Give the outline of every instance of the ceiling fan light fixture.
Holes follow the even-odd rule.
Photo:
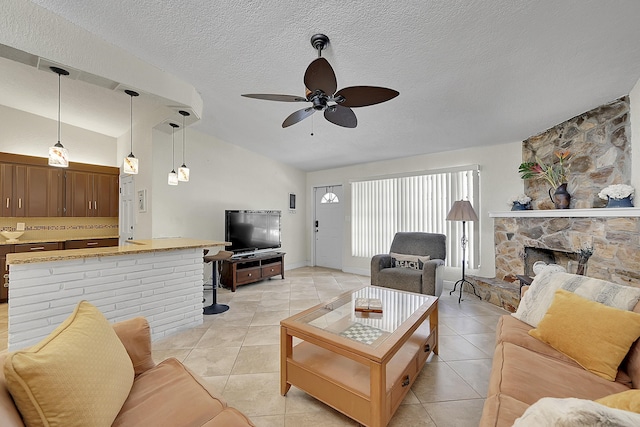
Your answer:
[[[188,182],[190,177],[190,171],[185,162],[185,154],[186,136],[185,138],[186,130],[185,121],[186,117],[190,115],[187,111],[181,110],[178,112],[183,116],[182,137],[183,135],[182,154],[182,164],[178,170],[178,180],[182,182]]]
[[[175,160],[175,129],[180,126],[174,123],[169,123],[172,128],[172,169],[168,175],[168,185],[174,186],[178,185],[178,176],[175,170],[174,164]]]
[[[132,151],[133,139],[133,98],[139,96],[139,93],[131,90],[124,90],[125,93],[130,96],[130,154],[124,158],[123,167],[124,173],[129,174],[138,174],[139,170],[139,164],[138,160],[134,155]]]
[[[322,51],[329,43],[329,38],[324,34],[319,33],[311,36],[311,44],[318,53],[318,57],[311,62],[307,68],[304,75],[305,98],[291,95],[271,94],[244,94],[240,96],[258,99],[285,102],[311,102],[312,106],[295,111],[286,118],[282,124],[283,129],[293,125],[312,115],[316,111],[323,111],[326,120],[341,127],[352,128],[357,127],[357,118],[351,108],[368,106],[388,101],[399,95],[397,91],[383,87],[367,86],[352,86],[337,91],[337,82],[334,70],[326,59],[321,56]]]
[[[57,143],[49,148],[48,153],[48,165],[56,167],[69,167],[69,152],[61,143],[61,122],[60,118],[61,104],[61,75],[69,75],[69,72],[59,67],[50,67],[51,71],[58,74],[58,118],[57,122],[58,126],[58,138]]]

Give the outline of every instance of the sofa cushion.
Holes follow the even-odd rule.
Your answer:
[[[129,394],[134,379],[134,370],[128,354],[109,323],[96,307],[85,301],[81,301],[69,317],[41,342],[25,350],[10,353],[5,363],[4,370],[8,388],[27,426],[53,425],[68,426],[110,426]]]
[[[410,255],[402,254],[391,252],[390,255],[392,258],[392,267],[409,268],[416,270],[422,270],[425,262],[430,260],[430,256],[426,256]]]
[[[587,299],[623,310],[632,310],[640,299],[640,288],[625,286],[594,278],[555,271],[548,268],[536,276],[529,289],[524,295],[516,311],[512,316],[532,326],[536,327],[547,311],[554,297],[555,290],[560,289],[570,291]]]
[[[582,368],[523,348],[510,343],[500,343],[496,347],[489,384],[488,395],[502,393],[530,405],[544,397],[557,397],[561,398],[574,397],[593,400],[607,395],[629,390],[628,386],[601,378]]]
[[[151,345],[150,328],[147,320],[143,317],[136,317],[136,318],[125,320],[112,325],[114,330],[126,349],[133,364],[135,376],[155,366],[151,352],[152,350]]]
[[[637,413],[640,413],[640,390],[633,389],[626,391],[606,396],[595,401],[599,403],[612,408],[620,409]]]
[[[638,339],[632,346],[622,366],[628,374],[631,379],[634,388],[640,389],[640,339]],[[640,301],[634,308],[634,312],[640,313]]]
[[[496,330],[496,338],[497,342],[508,342],[530,350],[539,353],[575,366],[579,367],[580,365],[568,356],[557,350],[545,343],[529,335],[529,331],[533,328],[531,326],[508,315],[504,315],[499,318]],[[619,368],[615,381],[632,388],[632,381],[628,374],[623,370]]]
[[[634,341],[640,337],[640,314],[629,311],[619,310],[581,297],[571,292],[559,289],[548,311],[536,329],[531,330],[529,334],[566,354],[586,369],[603,378],[614,381],[620,364],[625,357]]]
[[[522,416],[512,426],[518,427],[561,426],[635,426],[640,425],[640,415],[627,411],[611,408],[589,400],[570,398],[565,399],[549,398],[544,398],[528,408]]]
[[[114,427],[123,426],[154,426],[158,425],[175,426],[249,426],[253,425],[246,417],[234,409],[230,408],[208,388],[182,364],[174,358],[169,358],[136,377],[130,394],[113,424]]]
[[[502,393],[497,393],[486,398],[484,403],[482,416],[478,427],[511,427],[515,419],[522,415],[530,405],[520,401]]]

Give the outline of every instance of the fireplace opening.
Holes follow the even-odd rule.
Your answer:
[[[536,262],[541,261],[547,264],[556,264],[561,266],[568,270],[569,261],[573,261],[577,262],[578,258],[578,254],[574,252],[570,252],[532,247],[524,247],[524,275],[534,277],[535,275],[533,270],[533,266]]]

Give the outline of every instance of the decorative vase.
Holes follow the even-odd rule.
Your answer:
[[[511,211],[530,210],[531,208],[530,203],[521,204],[520,202],[514,201],[512,205]]]
[[[550,188],[549,190],[549,195],[551,199],[554,204],[556,209],[569,209],[570,205],[571,196],[567,190],[567,183],[564,183],[558,186],[552,196]]]
[[[631,196],[628,196],[622,199],[608,198],[608,202],[606,206],[608,208],[634,207],[634,205],[631,199]]]

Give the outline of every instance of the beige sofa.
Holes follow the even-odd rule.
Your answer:
[[[532,326],[509,315],[504,315],[499,320],[496,332],[496,345],[487,396],[482,415],[480,426],[511,426],[529,407],[543,398],[573,398],[593,400],[640,387],[640,339],[634,343],[619,368],[615,381],[609,381],[585,369],[569,357],[541,341],[529,335]],[[640,313],[640,302],[635,305],[634,311]],[[599,345],[594,341],[593,346]]]
[[[158,364],[154,363],[151,354],[151,346],[149,325],[144,318],[137,318],[114,324],[113,328],[124,346],[132,362],[135,375],[130,393],[112,425],[117,426],[189,426],[226,427],[255,426],[250,420],[237,410],[227,406],[224,400],[216,394],[206,382],[190,371],[176,359],[170,358]],[[22,418],[7,388],[4,374],[0,368],[0,424],[4,427],[25,427]],[[0,355],[0,366],[4,366],[7,354]]]

